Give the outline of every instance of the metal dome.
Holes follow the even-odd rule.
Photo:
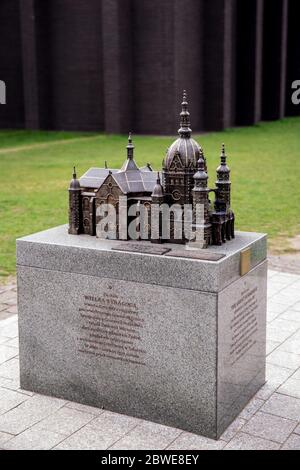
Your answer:
[[[191,167],[197,168],[197,163],[200,156],[200,147],[198,143],[194,139],[190,138],[184,138],[180,137],[172,144],[168,150],[164,161],[164,165],[165,169],[170,169],[175,155],[179,156],[184,167]]]
[[[70,183],[69,189],[72,190],[80,190],[81,186],[80,185],[79,179],[78,181],[75,168],[74,166],[73,173],[73,177]]]

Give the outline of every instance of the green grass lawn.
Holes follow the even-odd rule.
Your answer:
[[[67,190],[74,163],[80,175],[92,166],[103,167],[105,159],[111,167],[120,167],[126,157],[127,136],[80,133],[17,131],[0,131],[0,276],[6,276],[15,273],[15,238],[67,222]],[[203,147],[209,166],[210,185],[214,185],[215,171],[218,164],[221,144],[225,142],[232,174],[232,205],[236,214],[237,228],[243,230],[251,230],[268,233],[274,247],[284,237],[293,236],[299,231],[300,223],[299,213],[300,203],[300,118],[292,118],[270,123],[263,123],[253,127],[232,129],[222,132],[194,136]],[[134,140],[136,161],[141,166],[150,161],[156,170],[161,168],[161,163],[167,148],[175,137],[155,137],[135,136]]]

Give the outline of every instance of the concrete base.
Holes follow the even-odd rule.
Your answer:
[[[70,236],[64,226],[17,240],[17,256],[21,383],[22,388],[150,420],[214,438],[219,437],[265,381],[266,282],[267,271],[265,234],[237,233],[237,238],[221,247],[209,247],[211,253],[224,253],[224,257],[217,262],[164,255],[117,251],[118,241],[103,241],[87,236]],[[250,272],[240,276],[240,254],[246,247],[250,250]],[[183,250],[183,246],[169,245],[172,250]]]

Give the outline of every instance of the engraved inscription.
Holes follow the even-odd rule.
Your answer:
[[[231,365],[235,364],[238,361],[255,345],[257,341],[256,334],[258,330],[258,323],[257,314],[258,302],[257,295],[258,287],[252,288],[253,289],[248,288],[242,291],[240,299],[231,306],[231,309],[233,316],[230,323],[231,336],[230,353],[230,357]]]
[[[140,333],[143,326],[144,320],[140,317],[138,309],[135,303],[126,301],[118,295],[108,291],[99,296],[84,295],[83,302],[79,309],[79,313],[81,318],[81,333],[78,338],[79,344],[79,352],[95,356],[99,356],[135,364],[145,365],[144,360],[146,351],[141,348],[141,338]]]

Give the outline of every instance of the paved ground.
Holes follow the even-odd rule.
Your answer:
[[[38,395],[21,390],[19,385],[16,292],[15,285],[0,286],[0,449],[177,449],[288,449],[293,450],[300,449],[300,275],[269,271],[267,351],[267,382],[236,420],[223,435],[219,441],[215,441],[175,429],[62,400]]]
[[[269,264],[269,268],[276,271],[282,271],[294,274],[300,274],[300,252],[298,251],[295,253],[279,255],[271,255],[269,254],[268,258]]]

